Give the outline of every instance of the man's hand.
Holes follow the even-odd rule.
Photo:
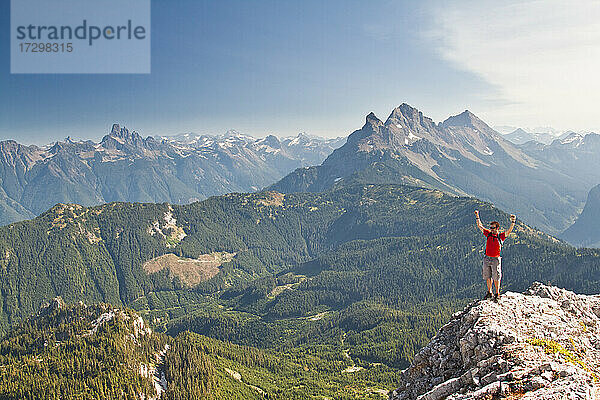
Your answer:
[[[483,232],[483,225],[482,225],[479,217],[479,213],[478,210],[475,210],[474,212],[476,216],[476,224],[479,229]]]
[[[506,236],[510,235],[515,225],[516,220],[516,216],[513,214],[511,214],[510,217],[511,224],[509,228],[506,232]]]

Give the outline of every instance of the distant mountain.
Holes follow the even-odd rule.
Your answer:
[[[600,185],[597,185],[589,192],[586,204],[582,212],[577,219],[574,224],[562,233],[561,238],[577,246],[594,247],[600,247]]]
[[[565,131],[557,137],[558,139],[562,140],[567,138],[570,136],[577,135],[578,133],[573,131]],[[580,135],[584,136],[584,134],[579,133],[579,136]]]
[[[576,148],[582,145],[584,141],[586,135],[574,132],[566,132],[562,135],[555,141],[550,142],[556,146],[561,146],[569,148]]]
[[[548,134],[554,137],[559,137],[562,131],[553,128],[548,126],[545,127],[541,126],[542,127],[527,128],[523,130],[529,133],[538,134]],[[521,128],[515,126],[505,125],[497,125],[492,128],[503,135],[509,134],[514,131]]]
[[[521,144],[527,142],[531,140],[534,140],[534,135],[528,132],[527,132],[521,128],[518,128],[513,131],[509,133],[504,136],[505,138],[513,143],[517,144]]]
[[[162,140],[178,145],[184,144],[196,149],[217,148],[234,144],[243,147],[248,147],[267,158],[279,157],[299,160],[302,165],[314,165],[320,163],[335,149],[342,146],[347,141],[345,137],[331,138],[325,138],[301,133],[293,137],[278,138],[272,134],[263,138],[257,139],[251,136],[240,133],[234,130],[229,130],[223,135],[198,135],[191,133],[173,136],[157,137],[157,139]]]
[[[295,137],[286,137],[281,140],[281,145],[285,148],[303,163],[303,165],[310,166],[319,164],[324,160],[336,149],[340,147],[346,142],[347,138],[345,137],[341,137],[330,139],[324,139],[320,137],[304,133],[300,133]]]
[[[518,129],[517,127],[508,125],[495,125],[497,126],[493,126],[493,129],[500,133],[504,135],[508,134]]]
[[[555,137],[556,137],[560,136],[562,131],[556,129],[548,126],[543,126],[539,127],[536,127],[527,129],[528,132],[539,134],[543,133],[544,134],[549,134]]]
[[[534,141],[545,144],[549,144],[557,138],[557,137],[550,133],[541,132],[541,133],[528,132],[521,128],[517,128],[517,129],[505,135],[504,138],[510,141],[515,144],[521,144],[525,143],[529,141]]]
[[[92,205],[113,201],[164,202],[183,204],[222,193],[255,191],[274,182],[295,168],[321,162],[335,147],[343,144],[343,139],[324,139],[301,134],[296,137],[280,140],[274,136],[258,139],[232,131],[220,136],[195,136],[185,135],[169,138],[144,138],[137,133],[115,124],[101,142],[65,140],[46,147],[26,146],[11,140],[0,142],[0,224],[5,224],[37,215],[58,203],[74,203]]]
[[[594,133],[582,134],[573,132],[569,132],[567,136],[554,140],[551,144],[529,143],[518,146],[529,156],[538,160],[562,175],[567,175],[581,182],[581,189],[585,190],[584,199],[590,189],[600,182],[600,171],[596,166],[600,165],[600,135]],[[581,197],[570,192],[568,195],[578,199]],[[579,210],[583,205],[583,201],[578,208]],[[557,185],[558,191],[563,189]],[[572,215],[572,221],[576,218]],[[567,197],[566,201],[570,201]]]
[[[364,126],[350,135],[345,145],[334,151],[320,166],[298,169],[270,187],[282,192],[310,191],[315,192],[323,190],[342,180],[354,180],[365,183],[401,183],[436,188],[458,195],[470,195],[493,202],[497,207],[515,212],[529,223],[554,234],[559,233],[571,224],[578,209],[582,205],[589,187],[576,176],[539,160],[507,140],[470,112],[466,111],[437,124],[418,110],[404,103],[393,111],[384,123],[372,113],[368,115]]]

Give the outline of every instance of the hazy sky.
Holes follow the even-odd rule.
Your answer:
[[[383,120],[396,105],[407,102],[437,121],[469,109],[491,125],[544,126],[565,129],[600,131],[600,19],[600,1],[524,1],[514,2],[484,1],[250,1],[152,0],[152,74],[141,75],[11,75],[9,53],[9,0],[0,0],[0,53],[0,138],[11,138],[27,143],[43,143],[67,137],[100,139],[115,121],[146,135],[167,135],[185,132],[220,133],[232,128],[258,137],[270,133],[281,136],[294,135],[301,131],[324,136],[344,136],[363,125],[365,115],[373,111]]]

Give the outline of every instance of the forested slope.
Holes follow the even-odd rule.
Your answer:
[[[303,399],[315,396],[335,397],[341,399],[376,398],[393,386],[398,377],[396,371],[379,365],[377,380],[365,371],[354,374],[342,372],[353,363],[340,353],[322,352],[315,354],[300,350],[285,353],[232,344],[186,332],[174,338],[154,332],[145,325],[145,321],[131,310],[115,308],[107,304],[86,305],[82,303],[71,305],[64,304],[60,298],[56,298],[32,317],[25,321],[0,341],[0,398],[13,400],[96,399],[110,400],[123,399],[164,399],[168,400],[219,399]]]
[[[314,349],[320,345],[335,353],[346,349],[353,358],[398,368],[407,365],[415,351],[426,343],[448,316],[484,291],[480,273],[483,238],[474,225],[473,210],[479,209],[484,220],[494,219],[508,225],[508,215],[477,199],[447,195],[438,191],[409,186],[352,184],[339,185],[329,192],[285,194],[271,192],[226,195],[183,206],[163,204],[115,203],[89,208],[73,205],[58,205],[36,219],[0,228],[1,329],[5,331],[36,311],[41,303],[59,294],[68,302],[106,302],[133,307],[143,313],[154,327],[174,335],[188,329],[214,338],[286,352],[299,346]],[[600,270],[597,250],[575,249],[519,222],[504,248],[504,285],[514,290],[523,289],[534,280],[548,282],[584,293],[600,292]],[[208,274],[206,280],[190,285],[188,268],[200,268],[206,259],[216,260],[217,274]],[[171,264],[153,263],[164,269],[149,269],[147,263],[165,254],[174,254]]]

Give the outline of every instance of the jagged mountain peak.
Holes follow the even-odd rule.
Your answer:
[[[561,144],[577,144],[584,140],[585,136],[579,133],[573,132],[572,131],[569,135],[562,139],[559,139]]]
[[[124,138],[126,138],[135,135],[139,135],[134,131],[130,133],[128,129],[124,126],[122,127],[118,124],[114,123],[112,127],[110,132],[109,135],[113,137]]]
[[[263,144],[271,147],[275,149],[277,149],[281,148],[281,143],[279,139],[275,136],[271,134],[270,134],[263,138],[264,139],[260,139],[256,142],[262,144]]]
[[[375,112],[371,112],[366,116],[365,125],[369,124],[370,125],[380,125],[384,123],[373,113]]]
[[[530,133],[524,130],[524,129],[520,127],[509,133],[510,135],[519,134],[528,134]]]
[[[442,122],[442,126],[447,127],[455,126],[479,128],[483,125],[489,129],[492,129],[474,114],[468,110],[466,110],[461,113],[457,115],[448,118]]]
[[[509,292],[502,295],[498,302],[483,300],[470,304],[464,311],[457,313],[415,357],[410,367],[402,372],[400,387],[390,394],[390,400],[436,399],[459,400],[472,400],[488,398],[510,398],[517,393],[522,400],[545,399],[563,399],[567,392],[571,399],[593,399],[600,395],[600,391],[595,383],[597,371],[600,366],[600,347],[597,342],[600,331],[600,296],[579,295],[567,290],[536,282],[522,294]]]
[[[110,133],[102,139],[101,143],[105,147],[112,147],[115,145],[115,141],[119,144],[127,144],[132,145],[136,147],[143,146],[144,140],[138,132],[134,131],[129,131],[125,126],[121,126],[115,123],[112,127]]]
[[[131,131],[124,126],[114,123],[109,134],[103,137],[102,141],[100,142],[101,146],[107,149],[122,149],[127,148],[136,150],[136,152],[156,149],[160,142],[150,136],[144,139],[137,131]]]
[[[283,138],[280,140],[282,143],[286,143],[289,146],[296,146],[304,144],[312,140],[312,139],[316,139],[318,140],[321,138],[313,136],[312,136],[308,134],[305,132],[301,132],[296,135]],[[325,140],[327,139],[322,139]]]
[[[422,126],[428,129],[435,126],[432,119],[423,115],[423,113],[416,108],[406,103],[403,103],[393,110],[386,121],[386,125],[393,124],[397,126],[400,125],[408,128],[415,129],[419,126]]]
[[[29,148],[33,149],[37,149],[37,146],[33,145],[29,146],[25,146],[20,144],[14,140],[10,139],[8,140],[4,140],[0,141],[0,153],[15,153],[15,154],[25,149]]]
[[[354,132],[348,137],[348,142],[356,142],[365,138],[373,136],[379,136],[383,123],[372,111],[365,117],[365,123],[361,129]]]
[[[383,123],[372,111],[365,117],[365,123],[361,129],[356,130],[349,135],[345,144],[331,153],[322,164],[335,163],[346,158],[351,154],[364,151],[368,152],[381,149],[388,147]]]
[[[390,117],[401,115],[407,117],[422,114],[418,109],[406,103],[402,103],[402,104],[392,110]]]

